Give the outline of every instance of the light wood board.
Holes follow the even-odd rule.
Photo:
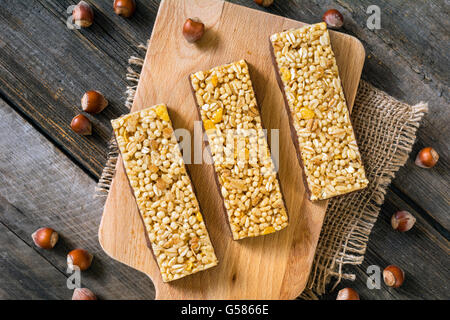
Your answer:
[[[290,224],[286,229],[270,235],[237,241],[232,240],[219,194],[215,185],[213,167],[209,165],[188,165],[197,194],[219,262],[219,266],[170,283],[163,283],[157,265],[145,240],[144,229],[120,159],[105,207],[99,231],[99,239],[104,250],[112,257],[150,276],[156,287],[156,299],[293,299],[301,293],[307,282],[326,209],[327,201],[311,202],[307,198],[289,129],[288,120],[281,92],[277,84],[269,50],[269,35],[305,24],[300,22],[216,0],[166,0],[161,3],[151,38],[132,111],[138,110],[158,103],[166,103],[175,128],[185,128],[193,132],[193,123],[198,117],[188,81],[188,74],[244,58],[250,65],[250,71],[265,127],[280,129],[280,164],[279,175],[288,211]],[[331,32],[331,38],[348,104],[353,105],[365,57],[364,47],[356,38],[341,33]],[[208,30],[199,44],[188,44],[180,33],[184,22],[188,17],[199,17],[205,24]]]

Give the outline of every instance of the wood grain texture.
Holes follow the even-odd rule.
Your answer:
[[[367,300],[372,299],[387,300],[398,299],[407,300],[412,299],[416,300],[427,299],[446,300],[450,299],[450,251],[450,241],[446,239],[418,212],[394,193],[388,193],[376,224],[372,231],[371,238],[365,256],[364,262],[355,269],[347,266],[345,271],[354,270],[358,281],[344,281],[332,292],[322,298],[327,299],[335,299],[338,290],[350,286],[359,292],[361,299]],[[379,266],[381,271],[390,264],[394,264],[400,266],[406,274],[403,286],[397,289],[387,287],[381,280],[381,289],[369,289],[366,284],[369,276],[366,269],[370,266]],[[390,221],[392,214],[399,210],[409,210],[417,219],[415,226],[409,231],[405,233],[396,232],[392,230]]]
[[[0,299],[44,299],[49,300],[68,298],[70,297],[70,292],[66,286],[66,276],[58,270],[52,265],[47,262],[45,258],[41,256],[0,222]],[[0,203],[4,202],[0,196]]]
[[[65,25],[68,18],[67,8],[77,2],[71,1],[22,1],[9,2],[0,1],[0,23],[4,28],[0,35],[0,92],[25,116],[57,145],[90,172],[100,174],[106,159],[106,147],[111,135],[109,120],[127,111],[123,103],[126,84],[125,76],[129,56],[138,53],[137,45],[141,42],[145,42],[149,34],[143,29],[140,33],[130,30],[133,26],[133,22],[129,23],[106,9],[110,4],[105,2],[95,8],[95,23],[90,29],[71,30]],[[88,116],[93,122],[93,136],[81,137],[70,129],[70,122],[73,117],[81,112],[80,100],[86,90],[98,90],[104,93],[110,104],[102,113],[96,116]],[[142,7],[140,15],[147,12]],[[135,25],[134,30],[141,29]]]
[[[261,111],[262,120],[266,128],[280,129],[280,179],[289,215],[290,225],[287,229],[268,236],[232,242],[221,203],[221,198],[215,186],[213,165],[188,165],[216,253],[220,262],[218,267],[168,284],[162,283],[158,268],[144,239],[144,230],[120,160],[105,208],[99,234],[101,246],[113,257],[148,274],[155,283],[157,299],[292,299],[298,296],[305,287],[322,224],[327,202],[309,202],[305,193],[301,172],[291,138],[282,95],[278,88],[271,60],[268,39],[271,34],[305,24],[220,1],[181,1],[167,0],[162,2],[155,23],[132,112],[159,103],[166,103],[175,128],[185,128],[192,132],[194,119],[199,121],[187,78],[188,74],[244,58],[250,64],[250,72]],[[364,49],[357,39],[343,34],[332,32],[331,37],[349,106],[353,104],[364,60]],[[198,45],[187,44],[179,31],[186,17],[197,16],[206,24],[208,31]]]
[[[10,271],[0,272],[0,290],[4,290],[4,297],[14,297],[24,299],[28,297],[46,299],[69,299],[73,293],[66,286],[66,254],[73,249],[81,246],[95,255],[92,267],[82,274],[81,282],[104,299],[133,299],[152,298],[155,294],[149,278],[108,258],[99,245],[97,235],[103,204],[102,200],[93,198],[95,182],[27,123],[0,99],[0,160],[0,224],[9,230],[8,234],[0,239],[1,267]],[[37,229],[44,226],[53,227],[61,236],[54,250],[40,250],[32,243],[31,234]],[[20,298],[20,291],[14,292],[15,288],[21,286],[31,291]],[[36,287],[37,282],[42,282],[41,286]],[[14,281],[18,282],[13,286]]]

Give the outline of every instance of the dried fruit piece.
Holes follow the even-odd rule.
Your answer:
[[[223,108],[220,108],[213,114],[212,119],[213,123],[216,124],[222,121],[223,113]]]
[[[315,116],[315,112],[310,109],[305,107],[301,107],[303,108],[300,108],[300,111],[302,119],[308,120],[309,119],[313,119]]]
[[[214,129],[216,128],[213,121],[211,120],[205,120],[204,122],[204,126],[206,131],[209,130]]]
[[[275,229],[272,227],[268,227],[264,229],[262,234],[265,235],[275,232]]]
[[[169,121],[170,119],[168,114],[167,109],[164,105],[160,105],[156,107],[155,111],[158,117],[165,121]]]
[[[280,68],[280,73],[281,71],[283,81],[288,82],[291,80],[291,74],[289,70],[289,69],[282,67],[284,68]]]

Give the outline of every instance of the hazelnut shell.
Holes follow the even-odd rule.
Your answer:
[[[417,156],[415,162],[416,165],[422,168],[430,168],[434,167],[437,163],[439,159],[439,154],[434,149],[430,147],[426,147],[421,150]]]
[[[97,300],[97,298],[94,293],[90,290],[86,288],[76,288],[73,293],[72,298],[72,300]]]
[[[383,279],[386,285],[391,287],[396,288],[400,287],[403,283],[405,278],[405,275],[402,269],[397,266],[393,265],[390,265],[383,270]]]
[[[82,114],[79,114],[73,118],[70,125],[73,131],[81,135],[91,135],[92,133],[92,126],[91,122],[87,117]]]
[[[135,0],[115,0],[113,5],[115,13],[120,16],[127,18],[132,16],[136,9],[136,5]]]
[[[401,232],[405,232],[410,230],[414,225],[416,221],[416,219],[413,215],[406,211],[398,211],[392,215],[391,220],[391,225],[393,229],[398,231]]]
[[[83,249],[75,249],[70,252],[67,256],[67,264],[69,268],[73,269],[73,266],[77,266],[81,271],[87,270],[91,265],[94,256],[87,251]]]
[[[92,8],[88,3],[84,1],[80,1],[75,7],[72,13],[73,23],[83,28],[85,28],[91,26],[94,20],[94,13]]]
[[[354,289],[350,288],[342,288],[338,293],[336,300],[360,300],[359,295]]]
[[[87,91],[83,96],[81,100],[81,104],[83,111],[93,114],[97,114],[104,110],[108,105],[108,101],[105,98],[100,92],[93,90],[89,91]]]
[[[268,7],[272,5],[274,1],[275,0],[254,0],[255,3],[259,5],[264,7]]]
[[[201,39],[204,34],[205,30],[205,25],[200,21],[196,19],[192,19],[190,18],[188,19],[187,19],[183,26],[183,30],[182,31],[183,35],[189,43],[193,43]]]
[[[45,228],[41,228],[37,230],[32,234],[32,238],[34,242],[39,248],[46,249],[48,250],[53,248],[56,244],[59,238],[58,233],[52,229],[47,227]]]
[[[344,23],[344,19],[343,16],[338,10],[334,9],[329,9],[331,10],[326,11],[323,16],[323,20],[327,25],[330,29],[331,28],[337,29],[342,27]]]

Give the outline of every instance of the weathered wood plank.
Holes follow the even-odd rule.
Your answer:
[[[4,226],[0,222],[0,299],[69,299],[71,295],[71,291],[66,288],[66,277],[56,268],[32,248]],[[0,198],[0,203],[3,203],[2,198]]]
[[[448,53],[450,49],[449,35],[450,23],[448,19],[448,5],[442,1],[416,1],[413,5],[403,1],[365,1],[342,1],[362,14],[357,14],[355,20],[359,26],[364,26],[366,21],[365,9],[370,5],[377,4],[382,12],[382,29],[373,32],[365,28],[350,28],[355,35],[364,42],[367,53],[373,57],[367,60],[363,76],[382,89],[399,99],[413,104],[423,100],[429,102],[430,112],[425,118],[418,133],[418,141],[406,166],[401,169],[393,183],[398,189],[407,194],[446,228],[450,229],[450,218],[447,213],[450,203],[449,149],[448,138],[450,130],[447,124],[450,117],[448,83],[450,68],[450,57]],[[441,158],[439,164],[432,170],[421,169],[414,165],[414,158],[420,149],[430,145],[439,151]]]
[[[110,136],[110,127],[109,120],[127,111],[123,104],[126,85],[125,76],[129,56],[137,52],[136,44],[146,41],[151,31],[153,17],[142,17],[149,28],[135,27],[133,32],[126,33],[121,30],[115,30],[116,25],[122,25],[112,10],[108,11],[109,16],[104,16],[100,10],[95,11],[97,23],[87,30],[69,30],[66,25],[67,16],[66,9],[74,1],[45,1],[41,2],[16,1],[0,3],[0,25],[4,28],[0,36],[0,84],[2,94],[35,125],[43,131],[61,148],[67,152],[93,174],[99,176],[106,158],[106,146]],[[81,111],[80,100],[84,92],[91,89],[102,91],[110,102],[110,106],[99,115],[91,118],[94,122],[94,134],[89,137],[81,137],[71,131],[69,126],[72,117]]]
[[[30,236],[33,231],[42,226],[52,227],[60,233],[60,240],[56,247],[50,251],[35,249],[41,257],[56,267],[61,274],[66,274],[66,256],[69,251],[77,247],[85,248],[95,255],[92,268],[82,274],[82,283],[104,298],[112,299],[116,298],[133,299],[152,298],[154,294],[153,286],[148,277],[111,259],[104,253],[99,244],[97,234],[104,201],[93,198],[95,182],[4,103],[0,99],[0,137],[0,182],[0,222],[31,247],[35,248]],[[14,272],[12,265],[20,266],[20,261],[12,261],[8,263]],[[7,246],[2,247],[10,255],[16,254]],[[61,298],[56,288],[55,297]],[[2,290],[9,290],[5,287],[0,283]],[[64,281],[60,286],[66,286]],[[11,291],[10,296],[16,296]]]
[[[429,224],[421,215],[395,194],[389,192],[372,233],[363,264],[355,268],[347,266],[346,270],[357,275],[355,282],[343,280],[336,290],[324,297],[328,299],[335,299],[338,290],[345,287],[353,287],[359,292],[362,299],[450,299],[450,271],[448,267],[450,263],[450,243]],[[368,278],[367,267],[371,265],[377,265],[382,269],[391,264],[395,264],[402,268],[406,275],[404,285],[398,289],[388,288],[381,279],[381,289],[368,289],[366,283]],[[393,213],[401,208],[410,211],[417,219],[415,226],[409,231],[405,233],[400,233],[393,230],[390,225],[390,219]]]

